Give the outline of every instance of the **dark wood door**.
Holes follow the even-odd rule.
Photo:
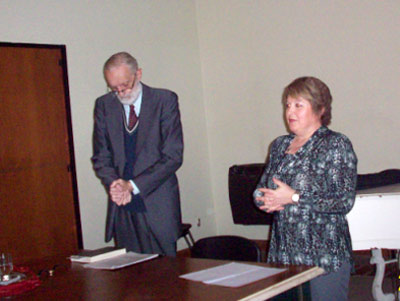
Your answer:
[[[0,206],[0,252],[7,250],[12,253],[15,263],[38,259],[47,256],[73,254],[82,244],[79,211],[76,184],[69,106],[65,50],[64,46],[31,45],[0,43]]]

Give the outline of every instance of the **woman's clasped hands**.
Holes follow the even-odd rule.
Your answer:
[[[263,193],[263,196],[256,197],[256,200],[265,204],[261,206],[258,208],[269,213],[276,211],[280,211],[284,209],[285,205],[293,203],[292,196],[296,191],[285,183],[281,181],[276,178],[273,178],[273,182],[277,185],[277,189],[262,188],[258,188],[259,191]]]

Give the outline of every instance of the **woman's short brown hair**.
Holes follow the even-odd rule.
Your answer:
[[[331,109],[332,97],[330,91],[328,87],[325,83],[318,79],[314,77],[300,77],[291,82],[284,90],[282,96],[282,102],[285,106],[288,97],[298,97],[300,96],[304,98],[309,101],[312,107],[313,111],[317,114],[324,110],[324,112],[321,118],[321,124],[325,126],[329,125],[331,121]]]

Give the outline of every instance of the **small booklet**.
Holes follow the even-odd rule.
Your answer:
[[[111,258],[122,255],[122,254],[126,254],[126,250],[125,248],[121,249],[117,249],[113,247],[104,247],[106,248],[102,248],[94,250],[84,250],[77,255],[72,255],[69,259],[73,262],[84,263],[90,263],[95,262],[106,259]]]
[[[118,269],[145,261],[150,260],[159,256],[159,254],[143,254],[132,252],[128,252],[121,255],[91,263],[83,265],[86,268],[112,270]]]

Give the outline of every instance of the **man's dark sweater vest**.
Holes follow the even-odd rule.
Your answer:
[[[124,170],[123,177],[124,180],[128,180],[133,179],[133,170],[136,158],[135,154],[135,150],[137,137],[138,128],[137,128],[130,134],[125,128],[124,133],[124,143],[126,160],[127,160]],[[131,202],[125,205],[124,209],[131,212],[142,212],[146,211],[146,209],[143,200],[139,194],[135,195],[132,194],[132,198]]]

